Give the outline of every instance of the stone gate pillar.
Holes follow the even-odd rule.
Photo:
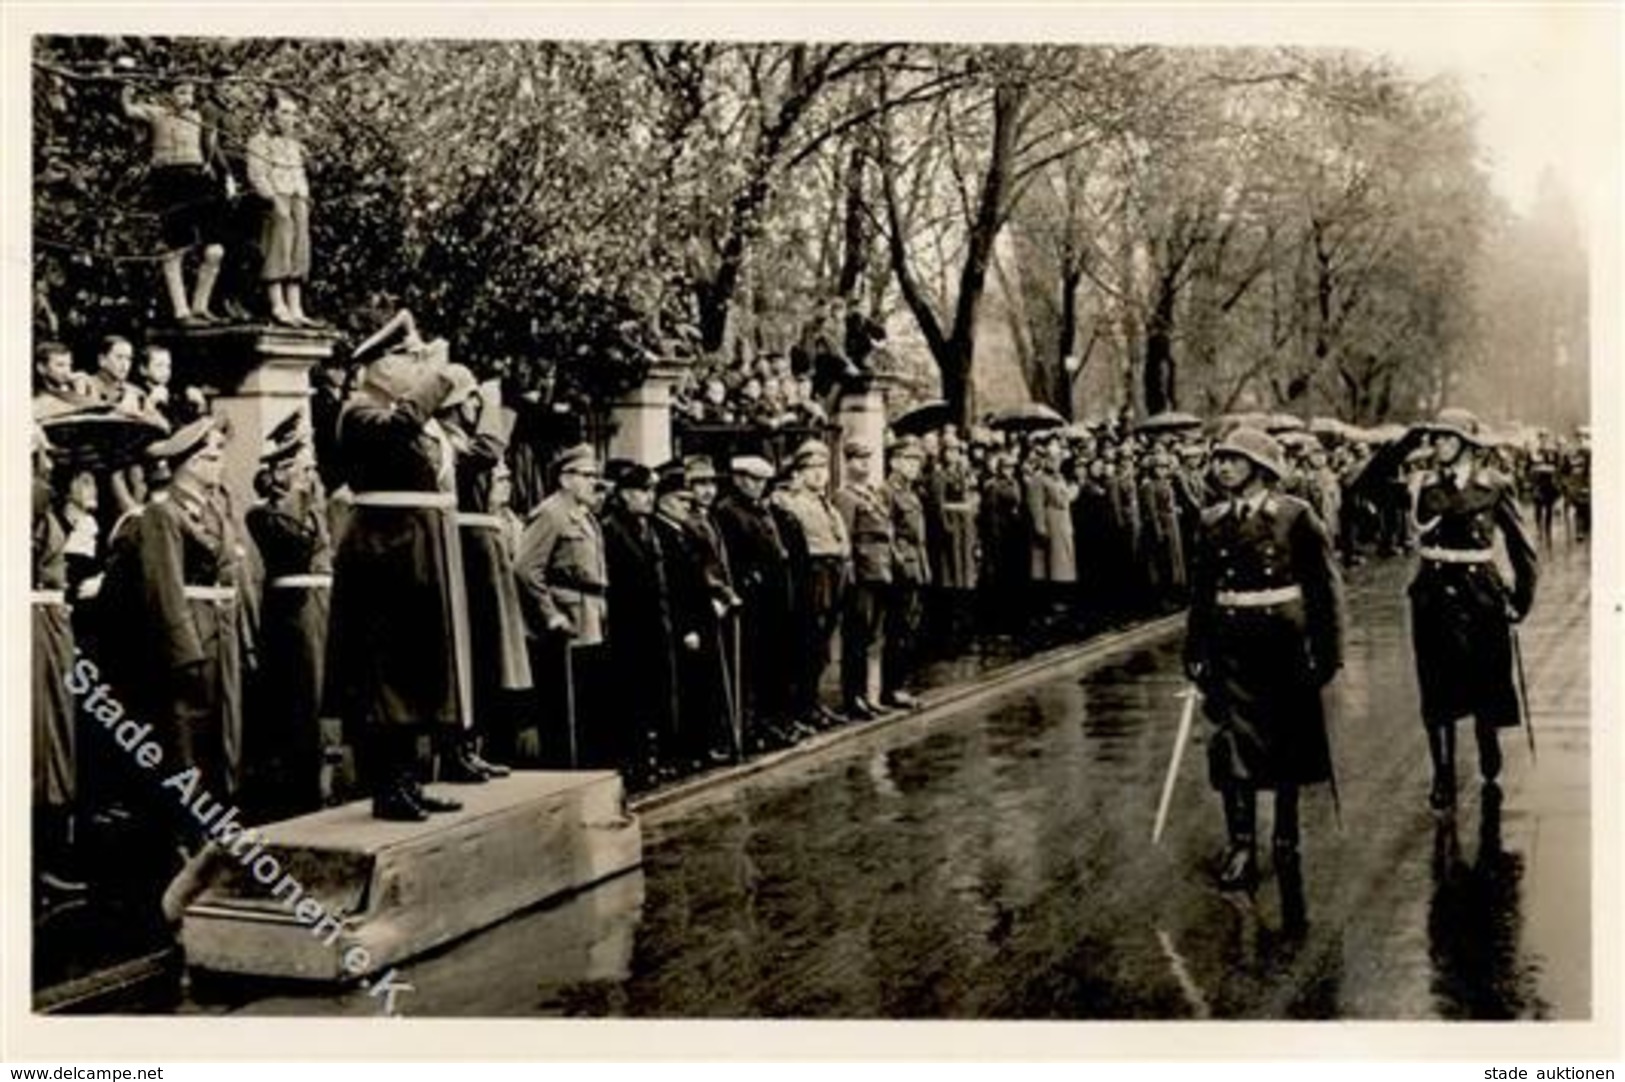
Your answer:
[[[609,440],[608,455],[612,458],[624,458],[652,468],[670,460],[673,455],[673,393],[683,366],[657,362],[650,369],[643,383],[611,405],[613,430]]]

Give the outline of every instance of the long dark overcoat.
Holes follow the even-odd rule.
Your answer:
[[[1307,503],[1288,496],[1269,494],[1255,511],[1226,502],[1204,512],[1195,557],[1186,652],[1187,662],[1201,664],[1205,712],[1216,727],[1209,745],[1210,780],[1220,789],[1237,781],[1259,788],[1325,782],[1331,778],[1330,752],[1321,688],[1342,663],[1343,586],[1325,529]],[[1289,591],[1295,586],[1297,597],[1275,604],[1239,604],[1237,599],[1255,599],[1264,591]]]

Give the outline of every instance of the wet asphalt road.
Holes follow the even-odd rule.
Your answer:
[[[1470,727],[1461,728],[1463,800],[1453,821],[1428,813],[1426,749],[1417,714],[1403,592],[1411,563],[1395,560],[1353,573],[1348,666],[1334,688],[1342,828],[1324,787],[1303,796],[1305,932],[1284,930],[1276,879],[1270,871],[1253,898],[1221,894],[1210,883],[1223,838],[1219,804],[1205,783],[1199,721],[1161,847],[1148,841],[1182,689],[1177,639],[1096,668],[1067,667],[959,715],[895,725],[645,818],[645,867],[566,901],[519,917],[406,967],[397,1009],[407,1016],[1058,1019],[1579,1019],[1590,1015],[1589,551],[1559,543],[1522,636],[1540,753],[1533,765],[1520,733],[1503,733],[1505,806],[1498,820],[1480,807]],[[184,1013],[377,1014],[380,1003],[359,992],[327,995],[195,988],[178,1008]]]

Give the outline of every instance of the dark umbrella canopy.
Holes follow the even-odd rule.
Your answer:
[[[903,412],[892,421],[891,428],[898,435],[920,435],[943,428],[954,420],[950,407],[946,401],[939,399],[932,399]]]
[[[1067,421],[1054,409],[1040,403],[1027,403],[1019,406],[996,412],[988,421],[988,426],[996,430],[1024,432],[1063,427]]]
[[[1152,433],[1186,431],[1202,427],[1203,421],[1191,413],[1177,411],[1165,411],[1146,418],[1136,426],[1136,431]]]
[[[39,423],[53,447],[52,460],[68,469],[100,471],[117,469],[140,459],[150,444],[165,435],[166,427],[156,420],[113,411],[109,406],[42,419]]]

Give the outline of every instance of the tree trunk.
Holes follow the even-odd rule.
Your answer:
[[[1057,345],[1057,392],[1053,403],[1067,420],[1074,420],[1073,382],[1074,374],[1066,370],[1065,361],[1076,350],[1077,332],[1078,294],[1083,276],[1081,270],[1069,264],[1062,271],[1059,323]]]
[[[1145,408],[1149,416],[1175,408],[1174,365],[1172,343],[1174,292],[1165,287],[1160,292],[1147,328],[1144,378]]]

